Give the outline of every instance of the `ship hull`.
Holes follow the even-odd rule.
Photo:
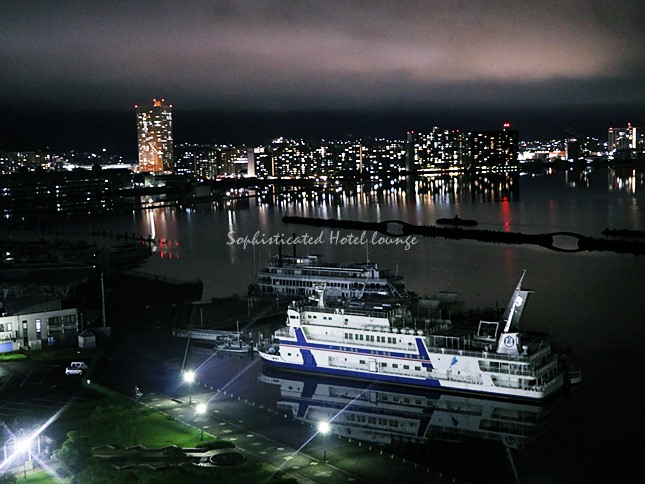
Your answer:
[[[479,384],[443,380],[429,377],[409,377],[398,375],[390,375],[376,372],[362,371],[354,369],[334,368],[318,365],[314,363],[298,363],[286,361],[277,355],[259,351],[259,354],[267,364],[283,370],[302,373],[312,373],[336,377],[371,381],[399,385],[418,387],[450,392],[473,394],[514,400],[518,399],[534,401],[544,400],[559,390],[563,384],[563,377],[559,377],[545,390],[526,390],[500,387],[490,387]],[[424,363],[423,359],[417,362]]]

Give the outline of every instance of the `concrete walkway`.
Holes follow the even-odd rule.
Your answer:
[[[250,458],[268,463],[274,467],[277,475],[294,478],[300,483],[380,483],[405,482],[434,483],[457,482],[452,478],[389,454],[384,454],[376,447],[332,435],[318,435],[312,427],[285,414],[280,414],[222,393],[209,392],[192,395],[190,406],[188,397],[181,400],[155,393],[142,396],[139,402],[200,430],[204,428],[204,433],[234,443],[238,451]],[[197,415],[195,405],[206,402],[208,410],[205,415]]]

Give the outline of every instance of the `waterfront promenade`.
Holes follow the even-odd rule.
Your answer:
[[[275,469],[275,475],[294,479],[300,483],[371,483],[412,482],[435,483],[458,482],[451,477],[386,453],[375,447],[349,439],[340,438],[334,434],[320,435],[309,425],[296,420],[290,415],[280,413],[220,392],[210,391],[201,393],[196,391],[188,398],[176,399],[157,393],[144,394],[139,402],[216,437],[233,442],[237,450],[247,458],[268,463]],[[200,417],[194,409],[198,403],[208,403],[207,413]]]

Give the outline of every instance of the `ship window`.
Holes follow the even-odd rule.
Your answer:
[[[360,365],[361,364],[365,364],[365,360],[359,360]]]
[[[402,367],[406,370],[409,370],[409,365],[405,365]]]
[[[418,366],[415,366],[415,370],[419,371],[420,370],[422,369]]]
[[[386,367],[387,365],[387,363],[383,363],[385,362],[381,363],[382,368],[383,367]]]
[[[398,364],[393,364],[392,367],[394,368],[398,368]]]

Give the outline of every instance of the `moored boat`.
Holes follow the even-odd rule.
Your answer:
[[[463,219],[456,215],[452,218],[440,218],[436,220],[437,224],[449,225],[460,226],[477,226],[478,222],[473,219]]]
[[[288,308],[286,326],[275,332],[273,341],[262,344],[259,349],[260,356],[270,364],[286,369],[447,390],[485,394],[511,398],[538,400],[547,398],[563,386],[563,376],[549,342],[542,338],[519,333],[519,321],[529,292],[521,288],[524,273],[515,289],[504,314],[499,321],[481,321],[476,331],[455,327],[449,319],[433,318],[413,318],[407,301],[401,299],[395,304],[364,303],[360,306],[339,305],[331,306],[325,303],[324,288],[319,288],[315,305],[310,302],[295,302]]]
[[[253,287],[254,291],[260,294],[294,297],[306,297],[314,295],[316,284],[326,284],[326,298],[355,299],[372,296],[388,296],[401,297],[408,294],[402,277],[379,267],[377,263],[367,261],[358,263],[343,264],[324,261],[321,255],[309,255],[301,257],[291,256],[283,256],[281,254],[270,259],[265,268],[258,272],[256,283]]]

